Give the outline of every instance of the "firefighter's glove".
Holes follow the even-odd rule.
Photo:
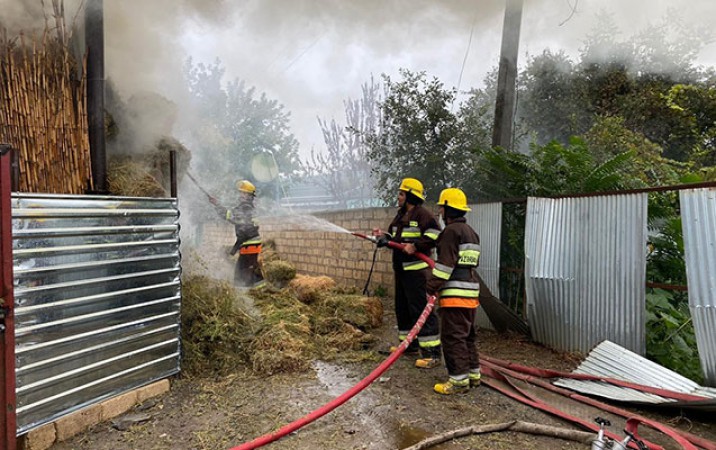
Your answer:
[[[389,239],[387,235],[383,235],[379,237],[378,237],[376,241],[376,243],[377,247],[381,248],[382,247],[387,247],[389,242]]]
[[[220,205],[215,205],[215,209],[218,215],[223,218],[226,218],[227,214],[227,208],[224,207]]]

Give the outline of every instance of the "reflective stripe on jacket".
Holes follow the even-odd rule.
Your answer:
[[[435,244],[440,232],[439,226],[433,214],[419,204],[409,210],[401,208],[388,227],[388,235],[391,241],[399,243],[411,243],[415,245],[418,252],[428,255]],[[428,268],[427,264],[415,256],[406,254],[400,250],[393,249],[393,270],[422,270]]]
[[[258,235],[252,238],[241,243],[239,252],[241,256],[242,255],[257,254],[261,253],[262,245],[262,240]]]
[[[428,292],[438,292],[441,307],[452,307],[475,308],[479,305],[479,293],[480,287],[475,270],[479,263],[480,250],[479,237],[467,223],[464,217],[455,219],[448,224],[438,238],[437,245],[438,257],[427,285]]]

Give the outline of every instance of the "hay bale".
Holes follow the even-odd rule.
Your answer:
[[[318,300],[329,291],[336,287],[336,282],[331,278],[327,276],[312,276],[302,275],[298,274],[289,284],[289,287],[300,301],[306,304],[312,304]]]
[[[256,321],[240,306],[242,302],[232,285],[228,282],[216,280],[203,276],[190,276],[182,278],[182,327],[181,331],[183,356],[182,364],[185,374],[194,375],[215,373],[222,374],[229,373],[245,363],[254,331],[257,326]]]
[[[265,279],[275,286],[280,288],[286,286],[296,275],[296,269],[290,262],[279,260],[275,260],[271,261],[265,261],[262,266],[262,269]]]
[[[382,322],[383,308],[382,303],[378,297],[366,297],[354,294],[343,294],[333,293],[324,297],[317,303],[316,307],[323,315],[336,317],[363,330],[379,327]]]
[[[108,177],[108,183],[110,192],[114,195],[136,197],[168,197],[167,193],[158,181],[151,175],[146,167],[140,163],[135,161],[128,157],[112,158],[109,164]]]
[[[262,250],[260,256],[260,258],[263,263],[279,260],[281,259],[277,251],[275,241],[272,239],[263,240],[262,246]]]
[[[366,333],[352,325],[334,317],[321,317],[316,320],[314,329],[316,331],[319,349],[324,357],[345,351],[357,351],[364,350],[376,339],[371,335]]]
[[[262,311],[262,324],[251,344],[250,361],[254,370],[262,374],[267,375],[283,372],[290,372],[307,370],[315,352],[314,335],[311,325],[311,313],[309,309],[295,298],[286,290],[263,289],[251,291],[257,305]]]

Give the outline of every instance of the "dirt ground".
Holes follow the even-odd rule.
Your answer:
[[[344,364],[317,361],[308,373],[285,375],[264,378],[252,373],[238,373],[223,379],[189,379],[181,376],[173,379],[170,392],[128,413],[126,417],[149,419],[121,431],[110,423],[102,423],[70,440],[56,444],[51,450],[89,449],[96,450],[229,449],[279,428],[307,414],[341,394],[371,372],[382,360],[378,356],[372,361]],[[466,426],[520,420],[577,429],[569,424],[511,399],[484,385],[463,395],[444,397],[432,392],[432,385],[446,378],[445,367],[428,370],[416,369],[410,359],[403,357],[370,386],[346,403],[327,415],[276,442],[266,445],[266,449],[320,450],[325,449],[402,449],[430,436]],[[485,330],[480,333],[480,352],[494,357],[534,366],[571,371],[580,361],[577,355],[560,354],[516,335],[501,335]],[[586,449],[587,445],[551,438],[509,432],[463,438],[430,448],[439,450],[516,449],[558,450]],[[638,412],[716,441],[716,418],[673,410],[645,411]],[[390,300],[386,300],[385,322],[378,333],[384,346],[390,345],[395,334],[395,321]],[[598,415],[615,419],[596,410],[567,404],[564,408],[591,421]],[[610,428],[621,436],[623,425]],[[680,448],[669,444],[665,448]]]

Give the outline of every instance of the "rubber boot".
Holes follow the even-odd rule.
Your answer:
[[[410,356],[412,357],[418,354],[419,350],[420,350],[418,344],[414,340],[406,349],[401,356]],[[398,346],[391,346],[386,350],[382,350],[378,352],[382,354],[388,355],[394,352],[398,349]]]
[[[475,388],[481,385],[481,374],[479,368],[477,369],[471,369],[469,375],[469,384],[471,388]]]
[[[440,394],[445,395],[450,395],[468,392],[470,388],[470,383],[469,379],[459,380],[450,377],[447,382],[443,383],[439,383],[434,385],[434,391]]]
[[[422,349],[421,350],[422,358],[418,359],[415,364],[417,368],[427,369],[431,369],[437,367],[441,365],[441,347],[439,344],[438,346]]]

